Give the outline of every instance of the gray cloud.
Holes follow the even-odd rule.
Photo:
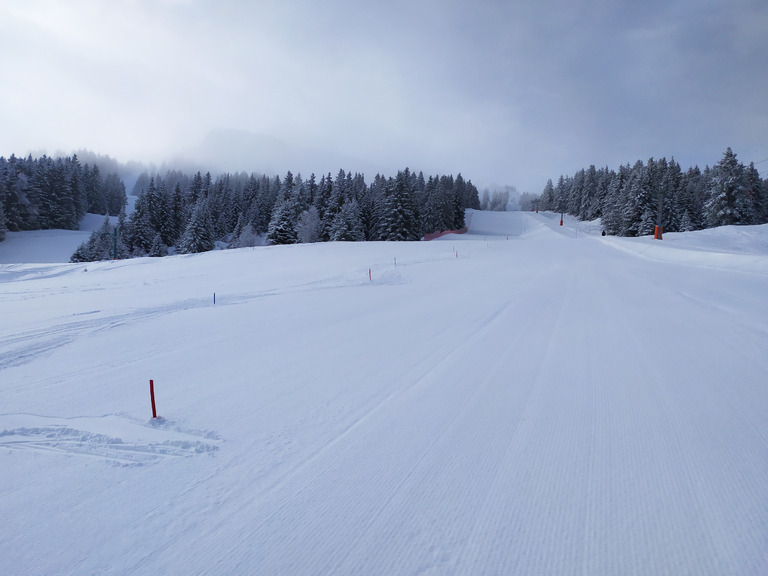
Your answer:
[[[460,172],[480,185],[494,182],[538,192],[547,180],[592,164],[612,166],[654,156],[673,156],[684,165],[715,163],[728,145],[746,162],[768,158],[766,92],[768,5],[759,0],[619,2],[600,0],[528,2],[423,0],[376,2],[286,0],[251,2],[197,0],[49,1],[0,6],[0,154],[24,154],[27,150],[89,148],[127,160],[160,161],[210,153],[212,162],[233,170],[232,162],[253,162],[240,170],[268,170],[259,160],[279,167],[293,161],[293,172],[352,170],[389,172],[407,166],[429,172]],[[283,144],[264,148],[270,138]],[[258,141],[250,155],[242,149]]]

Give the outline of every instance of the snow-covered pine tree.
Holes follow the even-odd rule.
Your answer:
[[[465,181],[461,173],[458,173],[455,179],[454,188],[455,195],[461,208],[462,218],[463,220],[464,208],[470,207],[469,190]]]
[[[319,216],[324,222],[325,213],[330,202],[331,195],[333,190],[333,181],[330,173],[327,176],[323,174],[314,198],[314,205],[317,210]]]
[[[25,229],[24,212],[21,199],[25,197],[25,192],[19,189],[18,160],[13,154],[7,159],[0,157],[0,195],[3,199],[6,229],[10,231],[16,231]]]
[[[712,168],[712,180],[708,200],[705,205],[706,218],[708,226],[712,227],[726,225],[749,223],[751,217],[752,207],[746,185],[744,168],[738,160],[729,146],[722,159]]]
[[[148,186],[150,181],[150,175],[145,171],[138,176],[136,181],[132,189],[132,195],[138,197],[142,195],[146,190]]]
[[[324,230],[323,235],[323,239],[330,239],[333,223],[343,204],[348,195],[347,190],[348,186],[347,175],[343,169],[340,169],[334,181],[332,182],[329,196],[323,216],[323,226]],[[330,183],[330,173],[328,178],[327,187]]]
[[[621,234],[622,228],[622,178],[621,173],[613,172],[608,186],[606,196],[603,203],[601,220],[603,228],[607,234],[613,235],[617,235]]]
[[[540,209],[546,211],[553,211],[556,209],[556,205],[554,187],[551,179],[548,179],[546,184],[542,192],[541,199],[541,204]]]
[[[683,214],[680,224],[679,231],[686,232],[695,230],[693,223],[688,211],[686,210]]]
[[[582,169],[577,171],[572,178],[566,180],[567,184],[566,205],[566,212],[575,216],[580,217],[580,214],[582,202],[582,196],[584,193],[584,187],[586,176],[586,169]]]
[[[420,220],[421,228],[427,233],[437,231],[440,225],[440,212],[437,188],[438,178],[431,176],[425,182],[424,190],[419,199],[420,203]]]
[[[92,232],[89,238],[79,246],[70,258],[70,262],[76,263],[79,262],[100,261],[112,259],[114,254],[114,227],[110,224],[109,217],[106,217],[102,225],[96,230]]]
[[[296,218],[311,205],[310,193],[307,184],[302,178],[301,173],[297,173],[294,179],[294,192],[293,196],[294,208],[296,212]]]
[[[124,183],[116,173],[109,173],[104,182],[104,192],[106,197],[107,211],[110,216],[117,216],[126,207],[127,199]]]
[[[382,222],[382,232],[381,236],[382,240],[398,241],[419,240],[420,232],[414,215],[411,190],[409,188],[410,172],[406,167],[405,171],[399,171],[395,179],[390,178]]]
[[[55,163],[54,168],[54,186],[56,191],[57,203],[57,207],[56,228],[78,230],[81,217],[78,212],[76,195],[76,191],[72,189],[72,180],[70,170],[68,164],[70,159],[58,158]]]
[[[475,210],[479,209],[479,193],[477,187],[473,184],[471,180],[466,180],[467,190],[467,197],[468,201],[465,205],[466,208],[476,209]]]
[[[310,177],[305,183],[306,198],[308,202],[308,206],[304,209],[308,209],[308,207],[315,204],[315,200],[319,190],[315,174],[311,173]]]
[[[555,187],[555,205],[553,210],[562,214],[566,212],[567,208],[567,195],[568,185],[564,176],[561,174]]]
[[[29,182],[27,193],[27,197],[35,208],[31,222],[34,229],[49,229],[55,210],[55,200],[52,196],[48,179],[49,172],[48,167],[49,160],[46,156],[42,156],[33,165],[33,170]]]
[[[83,176],[83,183],[87,200],[89,213],[100,214],[106,215],[108,213],[106,200],[103,188],[103,180],[99,168],[96,164],[89,170],[87,164]]]
[[[128,244],[128,235],[129,229],[128,220],[124,207],[118,216],[117,229],[117,259],[125,259],[130,257],[130,252]]]
[[[184,231],[186,226],[186,208],[184,196],[181,189],[181,185],[177,182],[174,188],[170,204],[170,222],[169,247],[177,243]]]
[[[152,241],[150,244],[150,249],[154,241],[155,234],[160,234],[161,238],[161,242],[167,246],[172,244],[173,238],[173,223],[170,202],[164,181],[158,177],[157,180],[152,179],[149,186],[144,195],[151,228],[154,233]]]
[[[242,228],[232,247],[236,248],[240,248],[257,246],[262,244],[260,235],[256,232],[255,232],[250,223],[246,223]]]
[[[596,218],[599,214],[599,201],[597,197],[599,180],[598,173],[593,163],[585,172],[583,184],[578,217],[582,220],[590,221]]]
[[[375,233],[375,196],[374,191],[371,186],[364,185],[357,198],[360,209],[360,217],[363,229],[365,241],[374,239]]]
[[[623,234],[629,236],[639,236],[653,233],[656,220],[657,198],[653,191],[651,179],[651,171],[641,161],[637,161],[632,170],[627,181],[627,195],[622,214],[622,224]]]
[[[84,242],[80,244],[70,258],[69,262],[74,263],[87,262],[92,261],[90,255],[89,245],[88,241],[84,241]]]
[[[217,180],[212,188],[215,190],[215,208],[212,212],[213,221],[216,238],[222,238],[229,237],[236,225],[238,216],[232,179],[228,173]]]
[[[3,241],[5,238],[7,229],[6,222],[4,205],[5,201],[5,196],[3,187],[0,182],[0,241]]]
[[[452,213],[453,220],[451,226],[451,230],[459,230],[465,227],[465,205],[462,199],[462,195],[459,190],[458,182],[461,175],[459,174],[454,184],[454,189],[452,193]],[[464,182],[462,185],[466,191],[466,185]]]
[[[184,254],[203,252],[213,250],[215,246],[215,243],[212,231],[213,227],[208,206],[208,200],[206,196],[200,196],[196,204],[193,212],[180,241],[178,247],[180,252]]]
[[[293,244],[297,242],[298,238],[296,230],[296,223],[293,217],[293,208],[287,199],[281,199],[275,206],[267,232],[267,240],[272,244]]]
[[[688,214],[689,223],[685,224],[686,229],[683,231],[698,230],[705,226],[703,208],[706,195],[706,182],[708,179],[703,176],[697,165],[687,171],[682,178],[678,200],[678,209],[683,215]],[[681,221],[681,230],[683,229],[683,225]]]
[[[753,163],[745,168],[745,180],[751,206],[751,224],[760,224],[768,221],[768,215],[765,215],[767,207],[763,183]]]
[[[127,235],[128,237],[128,244],[133,255],[138,256],[143,256],[148,253],[152,245],[156,231],[152,225],[147,194],[145,193],[137,198],[135,203],[134,210],[129,218]]]
[[[254,218],[251,222],[254,232],[261,233],[267,232],[271,221],[277,200],[278,192],[281,185],[280,180],[277,176],[273,179],[263,176],[260,181],[258,195],[256,201],[256,210],[254,213]]]
[[[683,185],[682,173],[679,164],[678,165],[673,158],[666,164],[666,168],[661,177],[660,188],[660,192],[663,196],[663,210],[662,221],[663,231],[668,232],[676,232],[680,230],[682,214],[680,208],[680,201],[682,193],[682,183]]]
[[[320,218],[316,207],[313,205],[301,213],[296,228],[297,234],[297,238],[300,243],[313,243],[319,241],[322,230],[322,222]]]
[[[383,224],[386,213],[387,190],[389,185],[387,179],[378,173],[369,187],[370,201],[372,205],[371,218],[366,237],[370,240],[383,240]]]
[[[78,224],[87,211],[87,200],[84,185],[82,181],[83,170],[80,164],[76,154],[66,160],[68,177],[76,211],[75,219]],[[114,214],[119,214],[119,211]]]
[[[355,197],[344,201],[341,208],[334,218],[329,233],[330,241],[361,241],[365,239],[365,236],[360,215],[360,211],[358,203]]]
[[[653,233],[657,220],[657,211],[647,204],[643,210],[641,216],[640,221],[637,225],[637,235],[640,236],[649,235]]]
[[[439,213],[439,223],[438,228],[440,231],[453,229],[454,225],[455,208],[453,199],[455,182],[451,176],[440,176],[436,190],[437,197],[437,205]]]
[[[595,200],[597,207],[594,217],[598,217],[602,218],[603,214],[603,207],[608,193],[608,189],[613,173],[606,167],[597,172],[598,179],[596,199]]]
[[[168,246],[163,242],[161,234],[158,232],[155,236],[151,247],[148,254],[151,257],[162,257],[168,255]]]

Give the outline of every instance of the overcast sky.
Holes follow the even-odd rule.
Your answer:
[[[613,167],[643,159],[674,156],[682,166],[715,164],[729,145],[744,163],[768,160],[768,2],[764,0],[519,0],[501,1],[479,0],[108,0],[0,0],[0,155],[87,149],[123,160],[160,162],[177,157],[209,155],[212,169],[301,172],[380,171],[388,176],[405,166],[431,174],[460,172],[481,187],[494,183],[539,193],[547,181],[592,165]],[[764,178],[768,173],[768,161],[756,165]]]

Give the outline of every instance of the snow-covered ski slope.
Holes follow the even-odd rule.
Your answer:
[[[347,574],[768,575],[768,226],[666,235],[664,240],[603,238],[595,228],[548,214],[475,212],[469,234],[420,243],[340,243],[246,249],[158,259],[82,264],[7,264],[0,267],[0,569],[3,574]],[[154,379],[159,420],[151,420],[149,378]]]

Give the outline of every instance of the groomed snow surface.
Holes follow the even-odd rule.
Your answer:
[[[236,574],[765,575],[768,566],[768,227],[749,227],[633,239],[601,237],[598,228],[548,214],[474,212],[469,233],[421,243],[338,243],[244,249],[166,258],[82,264],[0,264],[0,564],[2,574]],[[149,380],[154,381],[159,420],[151,419]]]

